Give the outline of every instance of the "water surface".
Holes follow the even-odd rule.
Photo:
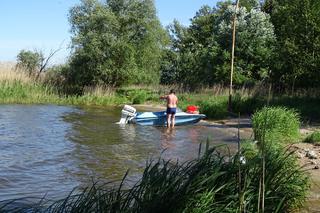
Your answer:
[[[0,105],[0,200],[31,196],[57,199],[65,196],[75,187],[88,185],[94,180],[111,181],[121,179],[129,168],[130,179],[134,180],[138,179],[148,159],[162,157],[166,159],[172,159],[182,161],[197,158],[199,144],[208,140],[212,144],[228,144],[233,146],[236,139],[234,132],[204,122],[191,126],[179,126],[172,130],[161,127],[150,127],[135,125],[127,125],[123,126],[116,124],[120,117],[121,108],[80,108],[50,105]]]

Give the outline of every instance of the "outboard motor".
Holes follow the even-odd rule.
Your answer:
[[[135,108],[128,105],[124,105],[124,107],[121,112],[121,118],[119,122],[119,124],[126,124],[136,116],[136,110]]]

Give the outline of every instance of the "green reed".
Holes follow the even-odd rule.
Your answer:
[[[263,140],[267,141],[269,140],[281,142],[296,142],[299,140],[300,136],[299,130],[300,126],[299,115],[296,111],[282,107],[265,107],[258,111],[252,116],[252,122],[255,138],[256,140],[260,142]]]
[[[9,72],[8,75],[0,77],[0,103],[48,104],[81,105],[97,105],[101,106],[131,104],[160,104],[165,106],[165,103],[159,99],[160,95],[166,94],[170,87],[160,86],[135,86],[116,88],[101,85],[90,87],[67,89],[65,90],[75,90],[79,92],[68,94],[59,87],[44,83],[38,82],[27,77]],[[188,105],[196,105],[200,107],[200,113],[206,114],[207,118],[212,119],[222,119],[234,114],[240,113],[242,115],[250,115],[264,107],[268,102],[270,106],[282,106],[297,111],[305,122],[320,121],[320,111],[317,109],[320,103],[320,99],[316,97],[286,96],[277,96],[273,95],[269,101],[267,95],[256,95],[257,92],[252,91],[241,88],[237,90],[232,98],[231,115],[228,109],[228,96],[224,87],[219,87],[208,88],[197,91],[189,92],[177,87],[177,95],[179,99],[178,107],[185,110]]]
[[[114,94],[102,95],[93,94],[88,93],[80,96],[74,95],[70,96],[64,95],[59,95],[57,90],[53,87],[41,83],[29,82],[22,82],[18,80],[16,81],[0,81],[0,103],[34,104],[53,104],[76,105],[113,105],[122,104],[126,102],[126,98],[118,97]]]
[[[320,131],[317,131],[313,132],[307,136],[304,140],[304,142],[309,143],[315,144],[319,144],[320,142]]]
[[[216,148],[210,148],[202,154],[200,158],[183,163],[160,159],[148,162],[140,180],[132,188],[125,187],[127,173],[119,184],[110,183],[106,184],[95,184],[85,189],[72,191],[69,196],[56,202],[42,202],[33,204],[32,209],[30,206],[14,207],[18,211],[28,210],[28,212],[49,212],[214,212],[240,212],[240,202],[244,204],[244,208],[241,212],[257,212],[257,202],[259,195],[259,179],[261,172],[261,154],[258,154],[244,164],[239,164],[237,154],[232,156],[220,154]],[[284,212],[301,207],[305,199],[308,188],[308,177],[298,165],[293,153],[286,150],[281,150],[269,146],[265,151],[266,160],[265,195],[265,212]],[[239,196],[237,176],[239,166],[241,166],[242,184],[241,196],[243,200],[239,201]],[[5,206],[6,202],[0,202],[0,212],[10,212],[9,205]]]

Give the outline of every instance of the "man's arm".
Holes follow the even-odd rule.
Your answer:
[[[160,96],[160,99],[167,99],[167,95],[162,95],[164,96]]]

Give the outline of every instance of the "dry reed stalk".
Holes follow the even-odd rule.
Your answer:
[[[111,86],[101,85],[98,85],[96,86],[85,87],[84,90],[84,95],[92,95],[98,97],[110,96],[114,96],[115,92],[114,88],[110,87]]]
[[[14,63],[6,62],[1,62],[0,65],[0,81],[12,82],[17,81],[24,83],[33,83],[34,81],[33,79],[26,74],[25,70],[24,70],[20,68],[16,68],[15,64]]]
[[[202,88],[200,91],[200,93],[209,94],[217,96],[227,96],[229,92],[229,88],[223,85],[218,84],[211,87]],[[233,89],[234,91],[234,93],[239,94],[243,97],[253,96],[251,95],[253,95],[255,91],[252,89],[248,88],[244,86],[240,87],[242,88],[237,88]]]

